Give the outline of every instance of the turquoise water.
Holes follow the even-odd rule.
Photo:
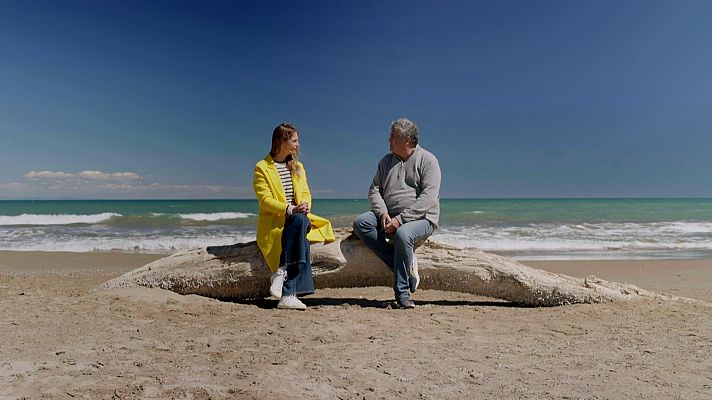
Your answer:
[[[443,200],[443,217],[453,222],[461,220],[465,223],[490,223],[494,224],[564,222],[580,223],[587,222],[650,222],[673,221],[712,221],[712,199],[481,199],[479,200]]]
[[[527,259],[582,259],[699,258],[712,256],[712,199],[442,199],[440,227],[433,236],[439,240],[465,247],[478,248]],[[258,206],[256,200],[83,200],[85,201],[0,201],[0,249],[87,251],[114,250],[167,253],[184,248],[235,243],[253,240]],[[317,200],[313,204],[313,212],[331,219],[334,226],[349,226],[357,215],[370,209],[366,199]]]

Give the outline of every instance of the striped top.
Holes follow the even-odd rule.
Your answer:
[[[291,173],[287,167],[286,162],[281,163],[275,162],[285,194],[287,203],[291,205],[293,203],[294,195]]]

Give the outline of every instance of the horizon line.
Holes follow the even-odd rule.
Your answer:
[[[579,200],[599,200],[614,199],[623,200],[627,199],[631,200],[646,199],[650,200],[661,199],[708,199],[712,200],[712,196],[670,196],[666,197],[658,196],[602,196],[598,197],[584,196],[536,197],[484,197],[441,197],[440,200],[560,200],[564,199]],[[21,198],[15,199],[10,198],[6,199],[0,199],[0,202],[19,201],[245,201],[249,200],[257,202],[257,198],[129,198],[125,199],[115,198]],[[313,200],[318,201],[329,200],[368,201],[367,197],[358,198],[354,197],[340,197],[338,198],[318,198]]]

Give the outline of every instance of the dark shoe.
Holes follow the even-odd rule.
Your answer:
[[[399,309],[412,309],[416,307],[414,301],[409,299],[404,299],[406,300],[397,300],[396,302]]]

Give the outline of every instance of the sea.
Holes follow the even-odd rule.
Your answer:
[[[526,260],[671,259],[699,259],[712,257],[712,199],[687,199],[442,199],[440,226],[433,235],[435,240],[466,248],[473,248]],[[0,250],[92,252],[112,251],[169,254],[178,250],[213,245],[224,245],[254,240],[258,206],[256,200],[23,200],[19,201],[0,201]],[[329,218],[335,227],[348,227],[357,215],[370,209],[367,199],[317,200],[311,209],[317,214]]]

